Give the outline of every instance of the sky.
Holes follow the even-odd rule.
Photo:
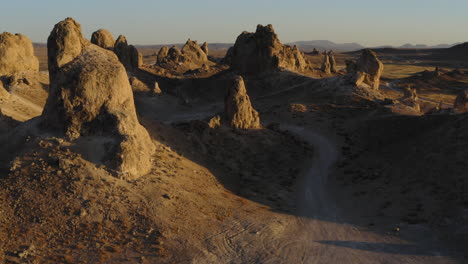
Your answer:
[[[0,0],[2,12],[0,19],[0,32],[21,33],[29,37],[32,41],[45,43],[50,32],[55,24],[67,17],[72,17],[81,24],[85,37],[90,38],[92,32],[100,28],[108,29],[116,37],[121,34],[125,35],[130,44],[162,44],[183,43],[188,38],[201,42],[218,43],[233,43],[239,34],[244,31],[255,31],[256,24],[272,24],[283,43],[307,40],[328,40],[338,43],[356,42],[369,47],[382,45],[423,44],[433,45],[445,43],[449,44],[468,41],[468,0],[278,0],[238,0],[234,1],[216,0],[77,0]]]

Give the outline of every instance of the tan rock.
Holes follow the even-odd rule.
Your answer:
[[[237,76],[234,80],[233,84],[228,91],[228,93],[225,99],[225,112],[227,119],[228,124],[233,128],[242,129],[250,129],[261,128],[260,119],[258,112],[252,107],[249,97],[246,90],[243,78],[241,76]]]
[[[142,66],[143,62],[143,57],[133,45],[128,45],[126,38],[122,35],[120,35],[116,41],[114,47],[114,51],[122,64],[124,65],[127,70],[128,71],[133,72],[137,70]]]
[[[7,32],[3,32],[5,33],[0,34],[0,76],[5,75],[10,75],[18,72],[29,71],[39,71],[39,62],[37,58],[34,54],[34,51],[32,43],[30,39],[23,35],[19,34],[14,35]]]
[[[309,68],[309,64],[297,47],[293,48],[282,44],[275,33],[272,25],[263,26],[259,24],[255,33],[243,32],[237,39],[234,46],[228,52],[224,60],[233,69],[241,73],[250,74],[256,74],[264,72],[277,70],[283,68],[294,71],[302,71]]]
[[[70,18],[57,24],[49,37],[48,45],[54,53],[48,53],[49,59],[61,67],[55,69],[56,73],[51,77],[50,94],[41,117],[42,127],[56,130],[72,143],[76,141],[76,148],[87,159],[97,163],[101,163],[129,178],[136,178],[148,172],[151,166],[151,156],[154,151],[154,146],[146,129],[140,125],[136,113],[132,91],[128,79],[126,71],[114,53],[94,45],[81,45],[83,38],[78,24]],[[81,49],[80,53],[76,54],[78,49],[69,42],[71,33]],[[64,58],[61,54],[67,54],[66,60],[71,61],[64,65]],[[75,53],[75,57],[69,56]]]
[[[157,59],[156,63],[161,62],[168,56],[169,48],[166,46],[162,46],[164,47],[161,47],[159,51],[157,57]]]
[[[115,40],[113,36],[108,30],[104,29],[99,29],[93,33],[91,39],[91,43],[92,43],[106,49],[112,49],[114,48]]]

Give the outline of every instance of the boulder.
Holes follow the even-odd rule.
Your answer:
[[[128,178],[136,178],[148,172],[151,167],[151,156],[154,151],[154,146],[148,132],[138,121],[132,91],[126,71],[114,53],[94,45],[87,45],[81,33],[80,25],[70,17],[56,25],[48,39],[49,55],[49,61],[54,62],[52,67],[55,71],[51,77],[50,92],[40,120],[41,126],[49,131],[53,131],[76,146],[77,151],[90,161],[105,165],[109,168]]]
[[[112,50],[114,48],[115,40],[113,36],[108,30],[104,29],[100,29],[92,33],[91,42],[92,43],[99,46],[103,48]]]
[[[236,76],[231,87],[229,89],[227,94],[225,98],[225,112],[228,124],[232,127],[238,129],[250,129],[261,128],[260,120],[258,112],[252,107],[244,82],[243,78],[240,76]]]
[[[238,36],[234,46],[227,52],[224,62],[229,64],[231,68],[243,74],[257,74],[270,71],[278,70],[284,68],[294,71],[303,71],[309,69],[309,64],[306,60],[303,54],[297,47],[293,48],[282,44],[275,33],[272,25],[263,26],[258,25],[255,33],[244,32]]]
[[[33,46],[31,40],[25,36],[20,34],[16,34],[14,35],[5,31],[4,33],[0,34],[0,76],[6,75],[10,75],[18,72],[29,71],[39,71],[39,62],[37,58],[34,54]]]
[[[454,103],[454,109],[460,112],[467,112],[468,110],[468,89],[465,89],[457,95],[457,96]]]
[[[137,49],[132,45],[128,45],[126,38],[122,35],[120,35],[116,41],[114,47],[114,51],[122,64],[124,65],[127,70],[128,71],[133,72],[139,69],[143,63],[143,59],[141,53],[139,53]]]
[[[209,50],[208,43],[206,42],[204,42],[202,46],[201,47],[201,48],[206,55],[208,56],[209,54]]]
[[[384,67],[382,62],[378,58],[375,52],[369,49],[364,49],[356,65],[356,70],[355,74],[359,75],[358,79],[362,78],[362,82],[368,85],[374,89],[378,89],[380,86],[380,77],[383,71]]]

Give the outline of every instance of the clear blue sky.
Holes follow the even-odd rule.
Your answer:
[[[115,37],[124,33],[131,44],[156,44],[183,43],[188,37],[204,42],[233,42],[243,30],[254,31],[257,24],[273,24],[282,42],[288,42],[302,40],[330,40],[336,42],[357,42],[367,46],[384,45],[398,45],[406,43],[419,44],[433,44],[463,42],[468,41],[468,0],[281,0],[238,0],[234,1],[216,0],[151,0],[1,0],[0,31],[25,34],[35,42],[45,42],[54,24],[69,16],[75,18],[82,26],[85,36],[89,39],[92,32],[100,28],[107,28]]]

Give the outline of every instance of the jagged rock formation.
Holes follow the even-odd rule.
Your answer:
[[[100,29],[92,33],[91,42],[92,43],[106,49],[113,49],[114,47],[115,42],[114,38],[110,32],[108,30],[104,29]]]
[[[384,66],[382,62],[378,58],[375,52],[369,49],[364,49],[357,63],[347,62],[347,72],[355,76],[353,78],[358,86],[364,83],[368,85],[374,89],[378,89],[380,85],[380,77],[383,71]]]
[[[468,110],[468,89],[466,89],[459,93],[456,98],[454,104],[454,109],[460,112],[467,112]]]
[[[234,80],[233,84],[230,88],[225,98],[225,112],[228,124],[233,128],[242,129],[252,129],[261,127],[259,115],[257,111],[252,107],[249,97],[246,90],[243,78],[240,76],[236,76]]]
[[[29,71],[39,71],[39,62],[37,58],[34,54],[33,46],[31,40],[25,36],[20,34],[16,34],[14,35],[5,31],[4,33],[0,34],[0,76],[6,75],[10,75],[18,72]]]
[[[49,60],[52,71],[50,76],[51,82],[49,96],[41,118],[41,127],[54,130],[71,142],[77,142],[81,153],[90,160],[107,165],[110,168],[118,171],[131,178],[135,178],[147,172],[151,166],[151,156],[154,150],[154,146],[146,129],[140,125],[136,113],[133,96],[126,71],[114,53],[91,44],[82,37],[80,25],[71,18],[67,19],[55,25],[48,39]]]
[[[188,39],[184,46],[180,50],[178,47],[174,46],[169,49],[166,47],[161,48],[157,58],[156,65],[166,68],[176,68],[181,67],[185,70],[192,70],[197,69],[203,66],[211,63],[208,59],[207,52],[208,54],[208,47],[205,41],[206,45],[204,51],[196,41]]]
[[[224,62],[230,65],[232,69],[244,74],[256,74],[269,71],[277,70],[280,68],[285,68],[294,71],[303,71],[309,69],[309,64],[305,59],[304,54],[296,47],[292,48],[281,43],[278,37],[275,33],[272,25],[263,26],[258,25],[255,33],[243,32],[237,39],[234,46],[227,52]]]
[[[336,62],[333,51],[330,50],[327,55],[328,55],[330,64],[330,70],[332,73],[336,73],[337,72],[336,67]]]
[[[331,69],[330,58],[329,56],[325,51],[323,55],[323,60],[321,69],[324,73],[329,74],[331,73]]]
[[[125,67],[128,71],[133,72],[140,68],[143,63],[143,59],[141,54],[138,51],[133,45],[128,45],[126,38],[122,35],[120,35],[116,41],[114,45],[114,51],[117,55],[120,61]]]
[[[206,43],[205,41],[201,47],[202,50],[208,57],[209,53],[209,49],[207,41]]]

